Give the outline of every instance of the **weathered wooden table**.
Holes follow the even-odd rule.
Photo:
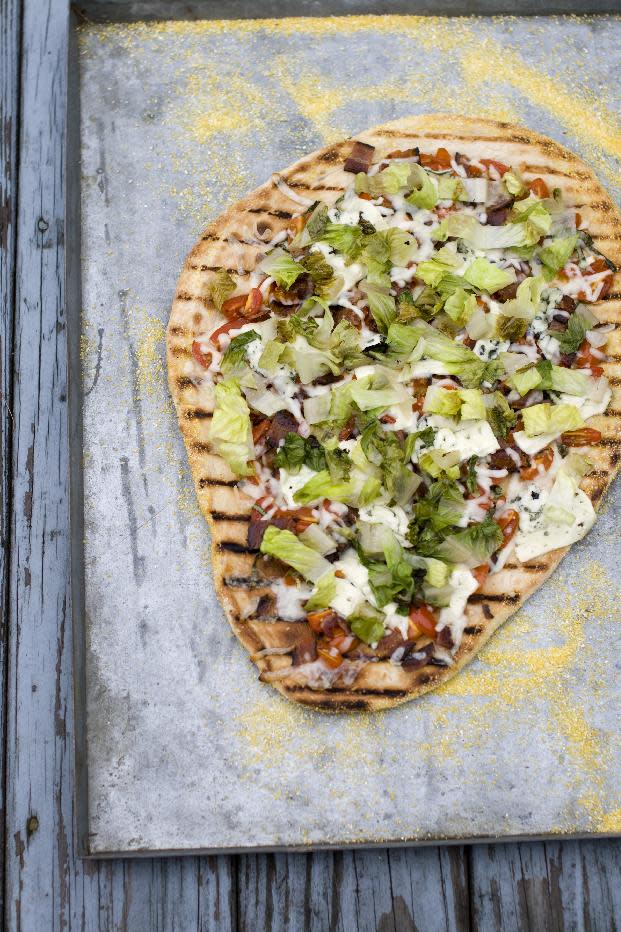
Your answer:
[[[65,0],[0,0],[0,163],[2,172],[0,285],[2,298],[1,365],[2,550],[1,554],[3,629],[0,659],[2,674],[4,917],[7,928],[35,932],[59,929],[138,930],[319,929],[441,930],[446,929],[617,929],[621,923],[621,841],[536,843],[300,854],[83,862],[75,858],[73,835],[73,729],[68,575],[69,547],[63,221],[67,7]]]

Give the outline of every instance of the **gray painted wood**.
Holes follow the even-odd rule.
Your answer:
[[[9,587],[11,465],[11,444],[13,420],[12,377],[13,324],[12,306],[14,302],[17,193],[17,131],[19,115],[19,99],[18,95],[20,28],[17,0],[0,0],[0,309],[0,586],[0,695],[4,697],[6,689],[6,658]],[[0,762],[0,807],[4,816],[4,770],[5,756],[3,752]],[[4,702],[0,702],[0,739],[4,748],[6,719]],[[0,926],[4,918],[4,888],[0,892]],[[0,871],[4,872],[4,844],[0,853]]]
[[[1,571],[9,573],[6,806],[4,824],[6,927],[13,930],[84,929],[88,932],[200,930],[378,930],[386,932],[453,929],[612,930],[621,924],[621,842],[582,842],[391,850],[131,861],[81,862],[76,858],[73,841],[71,667],[69,623],[66,362],[63,268],[64,253],[62,152],[65,133],[64,115],[66,8],[62,0],[0,0],[0,86],[4,135],[1,140],[3,249],[0,277],[3,305],[2,340],[2,502],[6,513],[7,491],[12,491],[10,568],[6,560],[7,525],[2,525]],[[15,130],[18,99],[21,103],[18,207],[15,214],[16,172]],[[15,242],[16,302],[13,309],[13,242]],[[15,332],[13,372],[7,367]],[[21,68],[17,54],[23,13]],[[14,421],[7,411],[6,401],[13,401]]]

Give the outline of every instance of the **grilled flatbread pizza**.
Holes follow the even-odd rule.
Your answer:
[[[438,115],[401,119],[316,152],[270,180],[211,224],[189,255],[178,284],[168,328],[169,379],[201,507],[211,527],[215,585],[232,627],[260,670],[260,678],[294,701],[328,710],[385,708],[422,695],[456,674],[553,571],[570,546],[587,534],[621,457],[619,324],[621,320],[621,219],[592,172],[573,153],[539,134],[506,123]]]

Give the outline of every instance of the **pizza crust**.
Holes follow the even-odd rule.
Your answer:
[[[334,203],[353,179],[342,167],[353,142],[346,139],[303,158],[244,198],[209,225],[190,253],[179,278],[167,332],[168,380],[186,447],[199,503],[211,529],[213,570],[216,590],[235,634],[252,655],[266,648],[291,646],[300,638],[305,625],[281,620],[267,621],[254,615],[259,598],[270,590],[252,571],[256,554],[248,551],[246,537],[251,501],[235,488],[235,478],[222,459],[208,451],[207,436],[213,404],[208,377],[199,385],[191,350],[194,338],[211,333],[224,320],[206,297],[211,279],[221,266],[243,281],[254,268],[257,256],[266,251],[265,241],[287,227],[291,217],[303,212],[302,200]],[[471,158],[493,158],[520,168],[526,178],[542,177],[551,188],[561,188],[566,202],[589,216],[589,231],[596,246],[621,268],[621,215],[591,170],[575,155],[551,139],[519,126],[483,119],[434,114],[405,118],[365,131],[354,138],[376,147],[375,160],[391,151],[417,146],[430,152],[442,145],[452,153],[462,150]],[[271,682],[286,698],[327,711],[384,709],[415,698],[447,681],[472,659],[503,622],[521,608],[527,598],[544,583],[568,550],[564,547],[523,565],[512,562],[486,580],[482,590],[471,597],[466,613],[468,624],[452,667],[430,665],[411,671],[384,661],[366,664],[351,686],[318,690],[296,684],[293,675]],[[602,432],[602,442],[587,449],[594,468],[582,482],[596,509],[621,464],[621,274],[617,271],[608,297],[589,306],[602,323],[616,324],[608,342],[609,361],[602,365],[613,390],[609,411],[588,421]],[[268,655],[255,660],[263,677],[288,666],[287,656]]]

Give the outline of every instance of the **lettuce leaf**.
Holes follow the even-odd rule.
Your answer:
[[[266,256],[259,265],[259,269],[269,276],[274,278],[278,285],[285,289],[290,289],[299,276],[305,272],[304,267],[299,263],[293,259],[291,255],[282,248],[277,247]]]
[[[435,556],[453,563],[462,563],[470,568],[478,566],[486,562],[493,553],[500,548],[503,542],[503,535],[499,526],[489,513],[483,522],[473,525],[446,538],[436,549]]]
[[[538,257],[544,268],[544,274],[548,280],[553,279],[558,272],[563,268],[575,250],[578,239],[577,234],[573,234],[569,236],[555,239],[539,251]]]
[[[470,320],[477,308],[476,298],[474,294],[470,294],[460,287],[451,295],[447,299],[444,306],[445,313],[457,324],[462,328]]]
[[[221,371],[226,374],[246,361],[246,348],[248,344],[260,338],[258,332],[251,330],[240,334],[234,337],[229,344],[222,357],[220,365]]]
[[[514,270],[504,269],[500,268],[482,257],[478,257],[474,261],[466,270],[464,274],[464,279],[479,290],[486,291],[491,294],[507,286],[515,281],[515,274]]]
[[[522,414],[525,432],[528,437],[532,437],[542,434],[558,434],[580,428],[585,424],[579,410],[576,406],[569,404],[562,404],[554,405],[547,403],[541,403],[523,409]]]
[[[285,349],[285,345],[276,340],[270,340],[265,345],[258,362],[259,368],[271,373],[275,371],[282,355]]]
[[[322,445],[313,437],[304,438],[295,433],[291,432],[286,435],[282,446],[278,449],[274,461],[275,468],[284,469],[291,473],[297,473],[303,464],[316,472],[327,468],[326,455]]]
[[[456,417],[460,410],[462,403],[459,391],[447,389],[439,385],[430,385],[427,390],[426,395],[424,400],[423,411],[429,414],[435,414],[447,417]]]
[[[249,464],[255,456],[249,407],[241,392],[237,379],[230,378],[217,384],[215,388],[215,407],[208,434],[208,438],[215,451],[222,457],[237,476],[246,476],[254,474],[254,466]]]
[[[220,311],[224,302],[233,295],[237,287],[235,282],[228,272],[222,268],[215,275],[210,282],[207,289],[207,295],[212,301],[218,310]]]
[[[406,198],[409,203],[418,208],[431,210],[436,204],[439,198],[438,189],[436,184],[431,175],[426,172],[419,164],[411,164],[411,172],[410,183],[414,188]]]
[[[366,280],[360,284],[361,289],[366,293],[369,304],[369,308],[380,333],[386,334],[391,323],[395,322],[397,314],[395,298],[389,294],[388,289],[380,285],[373,284]]]
[[[362,248],[364,235],[360,226],[355,226],[344,224],[328,222],[325,227],[321,235],[321,241],[328,243],[335,251],[352,259],[356,258],[360,253]]]
[[[340,480],[334,481],[331,476],[329,471],[325,469],[320,471],[314,476],[300,489],[294,493],[293,498],[295,502],[301,505],[308,505],[325,498],[341,502],[349,499],[352,492],[351,484],[347,481]]]
[[[566,330],[554,335],[558,340],[561,352],[568,354],[577,352],[584,340],[588,331],[592,325],[588,319],[581,313],[581,309],[577,309],[568,319]]]
[[[304,607],[305,612],[311,612],[328,608],[332,600],[335,598],[337,589],[335,571],[331,570],[317,580],[313,592]]]
[[[368,644],[375,644],[385,635],[384,615],[366,602],[357,608],[356,612],[349,616],[347,620],[352,633],[356,635],[359,639]]]
[[[355,180],[355,193],[367,193],[375,198],[384,195],[396,195],[401,189],[409,187],[412,163],[404,162],[391,162],[388,167],[372,176],[362,172],[357,174]]]
[[[275,557],[294,569],[310,581],[315,582],[332,571],[331,564],[321,554],[302,543],[296,535],[287,530],[282,530],[270,525],[266,530],[260,545],[260,552]]]

